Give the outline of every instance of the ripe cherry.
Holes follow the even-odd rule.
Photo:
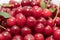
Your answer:
[[[26,21],[26,20],[25,16],[21,13],[20,13],[16,15],[16,19],[17,23],[18,26],[22,26],[25,25]]]
[[[34,38],[35,36],[35,40],[44,40],[44,38],[43,34],[38,33],[36,34],[35,34]]]
[[[11,27],[11,33],[14,35],[16,35],[20,33],[20,28],[17,26],[15,25]]]
[[[44,25],[41,23],[40,23],[36,25],[35,30],[37,33],[42,33],[44,29]]]
[[[25,40],[35,40],[34,36],[30,34],[29,34],[25,36],[24,39]]]
[[[27,27],[23,27],[21,30],[22,35],[24,36],[28,34],[31,34],[31,29]]]
[[[35,25],[36,23],[36,19],[33,17],[31,16],[27,18],[27,25],[31,27]]]
[[[1,33],[0,36],[0,40],[4,40],[4,37]]]
[[[12,26],[16,24],[16,20],[15,17],[11,17],[7,19],[7,24],[8,26]]]
[[[52,16],[52,12],[48,9],[44,9],[42,13],[42,14],[45,18],[48,17]]]

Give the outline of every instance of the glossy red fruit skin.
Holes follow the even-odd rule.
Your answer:
[[[21,34],[24,36],[28,34],[31,34],[31,29],[27,27],[23,27],[21,30]]]
[[[41,23],[40,23],[36,25],[35,30],[36,33],[42,33],[44,29],[44,25]]]
[[[16,20],[15,17],[11,17],[7,19],[7,24],[8,26],[12,26],[16,24]]]
[[[46,18],[52,16],[52,12],[48,9],[44,9],[42,13],[42,15]]]
[[[22,40],[22,37],[20,35],[16,35],[11,39],[14,40]]]
[[[0,40],[4,40],[4,37],[1,33],[0,36]]]
[[[23,9],[23,14],[26,16],[31,16],[32,14],[32,10],[31,12],[32,7],[30,6],[24,6]]]
[[[60,25],[60,17],[57,17],[55,21],[56,24],[59,25]]]
[[[5,31],[9,32],[10,33],[11,33],[11,29],[9,28],[8,27]]]
[[[29,4],[28,0],[22,0],[21,5],[24,6],[28,6]]]
[[[52,28],[55,24],[55,23],[52,18],[49,18],[47,21],[47,25],[50,25]]]
[[[27,25],[30,27],[34,26],[36,23],[36,19],[34,17],[30,16],[31,17],[27,17]]]
[[[25,25],[26,21],[26,20],[25,16],[21,13],[20,13],[16,15],[16,19],[17,23],[18,26],[22,26]]]
[[[53,35],[54,39],[59,40],[60,40],[60,29],[56,29],[58,30],[54,31]]]
[[[52,34],[52,30],[51,26],[47,25],[44,29],[43,34],[46,36],[50,36]]]
[[[44,40],[44,38],[43,34],[38,33],[36,34],[35,34],[34,38],[35,36],[35,40]]]
[[[25,40],[35,40],[34,36],[30,34],[29,34],[25,36],[24,39]]]
[[[46,25],[47,21],[46,23],[47,20],[45,18],[41,17],[41,18],[37,20],[37,23],[43,23],[41,24]]]
[[[22,13],[22,9],[24,8],[20,7],[15,10],[15,14]]]
[[[12,37],[10,33],[8,32],[2,32],[3,37],[4,35],[4,40],[11,40]]]
[[[39,6],[34,6],[32,9],[33,16],[37,18],[41,17],[42,12],[42,8],[38,7]]]
[[[56,40],[52,37],[54,36],[50,36],[45,39],[47,40]]]
[[[39,6],[41,0],[32,0],[31,5],[32,6]]]
[[[20,33],[20,28],[17,26],[15,25],[11,27],[11,33],[14,35],[16,35]]]

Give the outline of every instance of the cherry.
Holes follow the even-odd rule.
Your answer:
[[[25,36],[24,39],[25,40],[35,40],[34,36],[30,34],[29,34]]]
[[[51,26],[47,25],[44,29],[43,34],[46,36],[50,36],[52,34],[52,30]]]
[[[50,36],[45,39],[47,40],[54,40],[53,36]]]
[[[42,13],[42,14],[45,18],[48,17],[52,16],[52,12],[48,9],[44,9]]]
[[[22,13],[22,7],[20,7],[15,10],[15,14]]]
[[[47,23],[45,18],[42,17],[38,19],[37,22],[38,23],[42,23],[43,25],[47,25],[45,24]]]
[[[38,7],[39,6],[35,6],[32,8],[33,16],[39,18],[40,17],[42,12],[42,8]]]
[[[38,33],[36,34],[35,34],[34,38],[35,36],[35,40],[44,40],[44,38],[43,34]]]
[[[21,30],[22,35],[24,36],[28,34],[31,34],[31,29],[27,27],[23,27]]]
[[[4,36],[0,33],[0,40],[4,40]]]
[[[10,33],[8,32],[2,32],[3,37],[4,35],[4,40],[11,40],[12,37]]]
[[[10,33],[11,33],[11,29],[9,28],[8,27],[5,31],[9,32]]]
[[[16,15],[16,19],[17,23],[18,26],[22,26],[25,25],[26,21],[26,20],[25,16],[21,13],[20,13]]]
[[[20,33],[20,28],[17,26],[15,25],[11,27],[11,32],[14,36],[15,35]]]
[[[0,27],[0,33],[4,31],[4,29]]]
[[[22,0],[21,5],[24,6],[28,6],[29,5],[29,1],[27,0]]]
[[[16,24],[16,20],[15,17],[11,17],[7,19],[7,24],[8,26],[12,26]]]
[[[40,23],[36,25],[35,30],[37,33],[42,33],[44,29],[44,25],[41,23]]]
[[[47,25],[50,25],[52,28],[55,24],[55,23],[52,18],[49,18],[47,21]]]
[[[58,16],[55,21],[57,25],[60,25],[60,18]]]
[[[22,37],[20,35],[16,35],[11,39],[14,40],[22,40]]]
[[[23,14],[26,16],[30,16],[32,12],[31,9],[33,8],[30,6],[24,6],[23,9]]]
[[[53,36],[55,40],[60,40],[60,29],[56,29],[58,30],[54,31]]]
[[[27,18],[27,25],[31,27],[35,25],[36,23],[36,19],[33,17],[31,16]]]

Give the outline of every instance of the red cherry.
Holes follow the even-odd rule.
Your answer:
[[[20,35],[16,35],[11,39],[14,40],[22,40],[22,37]]]
[[[25,40],[35,40],[34,36],[30,34],[29,34],[25,36],[24,39]]]
[[[2,35],[4,36],[4,40],[11,40],[12,37],[10,33],[8,32],[3,32]]]
[[[36,25],[35,30],[37,33],[42,33],[44,29],[44,25],[40,23]]]
[[[54,30],[53,36],[55,40],[60,40],[60,29],[59,29],[55,31]]]
[[[57,25],[60,25],[60,17],[57,17],[55,21]]]
[[[35,25],[36,23],[36,19],[33,17],[31,16],[27,18],[27,25],[31,27]]]
[[[36,6],[35,6],[32,8],[33,16],[38,18],[41,17],[42,9],[40,7]]]
[[[22,26],[25,25],[26,21],[26,19],[24,15],[20,13],[16,15],[16,19],[17,23],[18,26]]]
[[[11,31],[12,34],[15,35],[20,33],[20,28],[19,27],[15,25],[16,26],[12,26]]]
[[[44,38],[43,34],[38,33],[36,34],[35,34],[34,38],[35,36],[35,40],[44,40]]]
[[[41,18],[37,20],[37,23],[43,23],[41,24],[46,25],[46,23],[47,23],[45,18],[41,17]]]
[[[27,27],[23,27],[21,30],[22,35],[24,36],[31,33],[31,29]]]
[[[4,40],[4,37],[1,33],[0,36],[0,40]]]
[[[42,13],[42,14],[45,18],[48,17],[52,16],[52,12],[48,9],[44,9]]]
[[[11,18],[7,19],[7,24],[8,26],[12,26],[16,24],[16,19],[13,17],[9,17]]]
[[[52,34],[52,30],[51,26],[47,25],[44,29],[43,33],[44,33],[45,36],[48,36]]]
[[[33,8],[30,6],[24,6],[23,9],[23,14],[26,16],[30,16],[32,12],[31,9]]]

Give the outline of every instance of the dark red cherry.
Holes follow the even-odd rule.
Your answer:
[[[35,36],[35,40],[44,40],[44,38],[43,34],[38,33],[36,34],[35,34],[34,38]]]
[[[23,27],[21,30],[21,34],[24,36],[28,34],[31,34],[31,29],[27,27]]]
[[[4,40],[4,37],[1,33],[0,36],[0,40]]]
[[[11,33],[14,35],[16,35],[20,33],[20,28],[19,27],[15,25],[16,26],[12,26],[11,29]]]
[[[48,36],[52,34],[52,30],[51,26],[47,25],[44,29],[43,34],[46,36]]]
[[[46,25],[47,22],[45,18],[41,17],[41,18],[37,20],[37,23],[43,23],[41,24]]]
[[[52,28],[55,24],[55,23],[52,18],[49,18],[47,21],[47,25],[50,25]]]
[[[35,6],[32,8],[33,16],[37,18],[41,17],[42,11],[42,9],[40,7],[36,6]]]
[[[44,9],[42,13],[42,14],[44,17],[48,17],[52,16],[52,12],[48,9]]]
[[[26,21],[26,20],[25,16],[21,13],[20,13],[16,15],[16,19],[17,23],[18,26],[22,26],[25,25]]]
[[[60,17],[57,17],[55,21],[57,25],[60,25]]]
[[[20,35],[16,35],[11,39],[14,40],[22,40],[22,37]]]
[[[36,23],[36,19],[33,17],[31,16],[27,18],[27,25],[31,27],[35,25]]]
[[[60,29],[56,29],[58,30],[54,31],[53,36],[55,40],[60,40]]]
[[[12,37],[10,33],[8,32],[3,32],[2,35],[4,36],[4,40],[11,40]]]
[[[30,16],[32,13],[31,9],[33,8],[30,6],[24,6],[23,9],[23,14],[26,16]]]
[[[16,24],[16,20],[15,17],[11,17],[7,19],[7,24],[8,26],[12,26]]]
[[[40,23],[36,25],[35,30],[37,33],[42,33],[44,29],[44,25],[41,23]]]
[[[30,34],[29,34],[25,36],[24,39],[25,40],[35,40],[34,36]]]

